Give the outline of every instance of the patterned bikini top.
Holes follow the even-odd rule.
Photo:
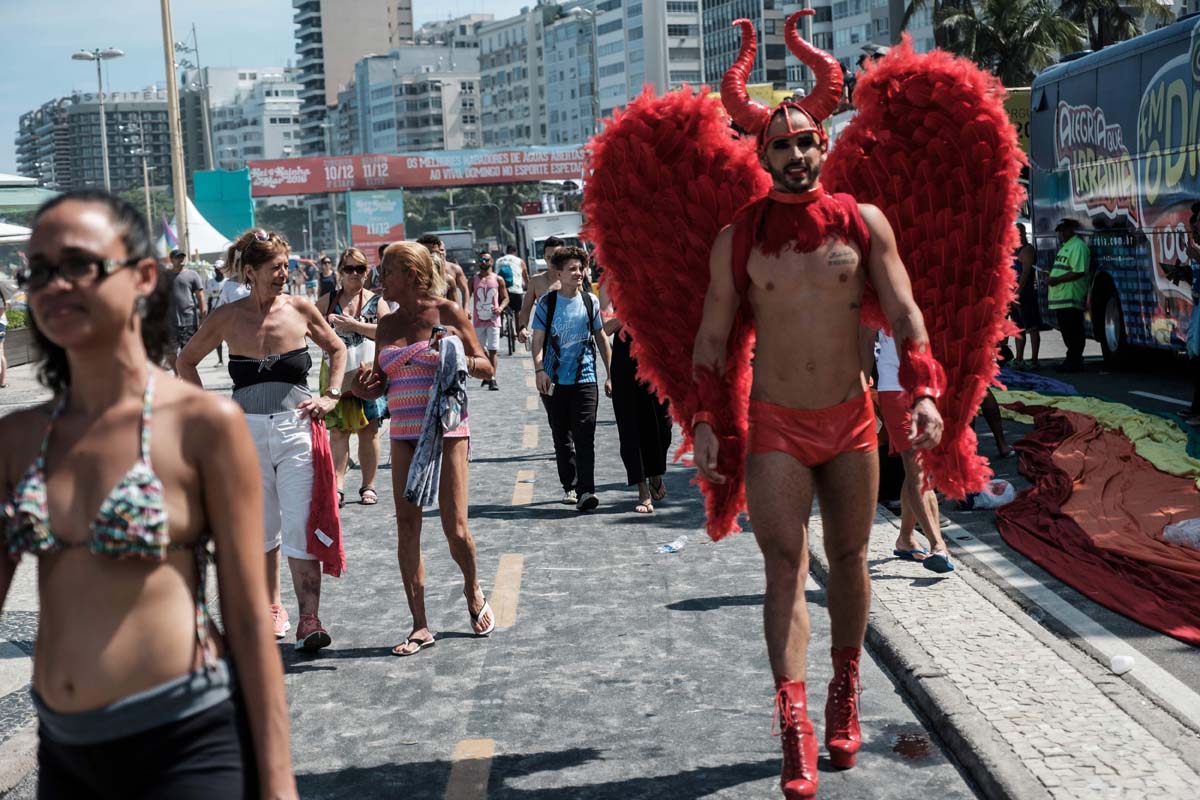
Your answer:
[[[151,414],[154,392],[154,375],[151,371],[145,390],[140,426],[140,451],[138,460],[109,493],[89,527],[91,536],[87,542],[64,542],[50,530],[45,471],[48,446],[55,422],[62,414],[66,401],[65,393],[54,409],[37,458],[14,489],[11,499],[0,510],[0,532],[4,533],[9,558],[18,559],[26,552],[39,556],[57,553],[72,548],[87,547],[92,554],[119,559],[137,559],[154,562],[164,561],[170,550],[192,550],[198,577],[196,596],[196,636],[207,668],[216,669],[216,662],[207,645],[207,634],[210,617],[206,602],[206,580],[209,535],[205,534],[192,546],[170,542],[162,482],[152,468],[150,456]]]
[[[64,410],[66,399],[65,393],[55,407],[44,435],[39,455],[18,484],[4,510],[8,554],[14,559],[26,552],[41,556],[76,547],[87,547],[94,554],[117,558],[133,558],[157,561],[164,560],[168,549],[190,549],[188,545],[173,545],[169,539],[162,483],[154,472],[150,460],[151,411],[155,378],[151,375],[146,385],[140,429],[141,441],[139,458],[104,499],[96,517],[90,524],[90,539],[85,542],[64,542],[50,530],[45,471],[47,450],[54,424]]]

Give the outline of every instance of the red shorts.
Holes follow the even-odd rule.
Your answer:
[[[783,452],[811,468],[829,462],[842,453],[875,451],[878,447],[874,408],[869,393],[834,406],[816,410],[794,409],[751,398],[749,412],[748,454]]]
[[[878,393],[880,412],[889,438],[889,454],[894,455],[899,455],[912,449],[911,438],[912,421],[910,405],[905,400],[906,393],[902,391],[884,391]]]

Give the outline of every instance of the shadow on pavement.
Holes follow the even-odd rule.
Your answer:
[[[690,769],[670,775],[658,775],[567,786],[528,789],[507,785],[508,781],[535,774],[575,769],[589,762],[603,760],[602,752],[592,748],[577,748],[562,751],[498,756],[492,761],[486,796],[492,800],[632,800],[636,798],[689,798],[705,796],[730,787],[777,776],[779,767],[778,759]],[[412,800],[440,800],[445,794],[451,763],[445,760],[398,764],[385,764],[374,767],[353,767],[325,773],[296,774],[299,792],[305,798],[352,798],[402,797]]]
[[[665,607],[674,611],[699,612],[715,610],[726,607],[762,606],[765,597],[761,594],[716,596],[696,598],[674,602]],[[821,590],[806,590],[805,595],[807,604],[813,606],[826,607],[825,591]]]

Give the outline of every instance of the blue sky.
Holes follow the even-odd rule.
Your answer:
[[[76,50],[111,46],[125,50],[126,57],[106,62],[105,90],[135,90],[165,80],[159,0],[0,0],[0,147],[0,172],[16,173],[15,140],[20,115],[53,98],[96,89],[95,64],[69,60]],[[171,0],[175,40],[189,38],[191,25],[195,23],[202,63],[207,66],[261,66],[283,64],[295,59],[291,0]],[[536,0],[413,0],[415,23],[483,11],[504,19]]]

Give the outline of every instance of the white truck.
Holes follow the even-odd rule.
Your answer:
[[[551,236],[556,236],[570,246],[582,246],[581,232],[583,225],[582,213],[577,212],[559,212],[517,216],[515,220],[518,253],[528,266],[532,275],[546,270],[544,255],[545,240]]]

